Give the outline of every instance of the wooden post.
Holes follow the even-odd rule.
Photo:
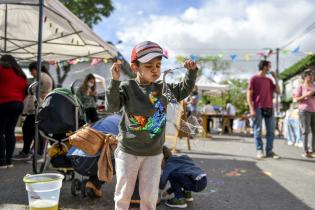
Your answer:
[[[187,142],[188,150],[191,150],[190,141],[190,133],[187,133],[187,130],[186,132],[181,130],[184,126],[183,127],[183,123],[187,121],[186,103],[185,100],[181,100],[179,104],[179,109],[176,121],[176,128],[174,142],[172,150],[172,153],[176,153],[176,147],[178,138],[186,137],[187,138]]]

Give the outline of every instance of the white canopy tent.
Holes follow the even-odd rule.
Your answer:
[[[41,63],[42,60],[51,61],[56,61],[67,60],[77,58],[100,58],[105,59],[117,57],[117,49],[112,45],[105,42],[94,33],[91,29],[72,13],[62,4],[57,0],[0,0],[0,55],[5,54],[11,54],[18,60],[22,61],[37,60],[37,68],[39,72],[36,79],[36,99],[39,101]],[[45,165],[41,165],[38,169],[37,159],[39,158],[36,151],[33,156],[33,173],[42,173]],[[34,150],[38,151],[39,134],[38,123],[35,123],[35,146]],[[38,122],[38,107],[35,102],[36,109],[35,114],[35,122]]]
[[[57,0],[44,0],[42,40],[42,60],[51,61],[69,60],[69,59],[85,57],[92,58],[103,58],[107,59],[117,56],[117,51],[114,46],[104,41],[97,35],[84,23],[70,11],[61,3]],[[0,0],[0,54],[9,53],[19,60],[36,60],[39,28],[39,0]]]
[[[197,85],[199,91],[201,91],[202,95],[221,95],[224,93],[228,92],[230,89],[229,85],[221,84],[215,83],[217,82],[212,81],[205,76],[203,75],[202,75],[197,79],[196,83],[196,87]]]

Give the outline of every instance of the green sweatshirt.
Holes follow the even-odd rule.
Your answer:
[[[110,84],[106,92],[105,110],[109,112],[119,112],[122,108],[122,118],[120,124],[120,133],[118,137],[119,143],[118,148],[127,153],[139,156],[151,156],[159,154],[162,152],[162,147],[165,141],[166,111],[168,102],[165,96],[162,95],[163,82],[159,80],[149,85],[140,85],[135,79],[122,82],[115,80],[111,80]],[[188,70],[183,82],[176,84],[166,84],[171,91],[178,102],[184,99],[189,95],[193,88],[196,80],[197,70]]]

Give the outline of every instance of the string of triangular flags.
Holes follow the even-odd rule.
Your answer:
[[[255,57],[264,58],[264,57],[268,57],[271,55],[275,55],[276,53],[276,51],[268,49],[269,50],[250,53],[238,53],[234,52],[230,53],[221,53],[215,54],[211,56],[205,56],[206,57],[210,57],[214,58],[215,57],[220,59],[224,59],[234,61],[240,60],[245,61],[249,61]],[[314,55],[315,53],[311,51],[301,51],[300,46],[298,46],[292,50],[288,49],[282,49],[281,48],[280,53],[282,56],[295,55]],[[203,56],[199,56],[194,54],[190,54],[192,55],[189,55],[189,58],[196,61],[201,59],[201,57],[205,57]],[[177,56],[180,57],[188,57],[186,56]]]
[[[255,53],[244,53],[241,55],[238,53],[219,53],[212,56],[205,56],[211,58],[212,58],[216,57],[222,59],[226,58],[232,61],[242,60],[243,61],[249,61],[255,57],[259,57],[262,58],[266,56],[268,57],[268,56],[276,54],[276,52],[271,50],[267,50],[269,51],[262,51]],[[89,58],[87,57],[71,59],[59,62],[61,63],[59,64],[66,64],[73,65],[84,62],[90,62],[91,65],[95,65],[102,62],[106,64],[107,63],[115,59],[121,60],[125,60],[124,59],[121,55],[117,56],[118,57],[107,59],[109,58]],[[295,55],[314,55],[315,53],[310,51],[306,52],[305,51],[301,51],[299,46],[292,50],[286,49],[281,49],[280,51],[281,55],[286,56],[290,54]],[[189,58],[195,61],[196,61],[200,60],[201,56],[196,55],[192,53],[189,57]],[[164,54],[167,58],[168,56],[168,51],[164,49]],[[57,63],[57,61],[49,61],[49,63],[53,65]],[[184,58],[188,56],[177,56]]]

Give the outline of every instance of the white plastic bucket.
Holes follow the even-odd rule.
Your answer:
[[[56,173],[46,173],[42,174],[31,175],[27,174],[23,179],[26,185],[26,189],[28,193],[28,198],[30,210],[58,210],[60,190],[62,186],[62,181],[64,177],[63,175]]]

